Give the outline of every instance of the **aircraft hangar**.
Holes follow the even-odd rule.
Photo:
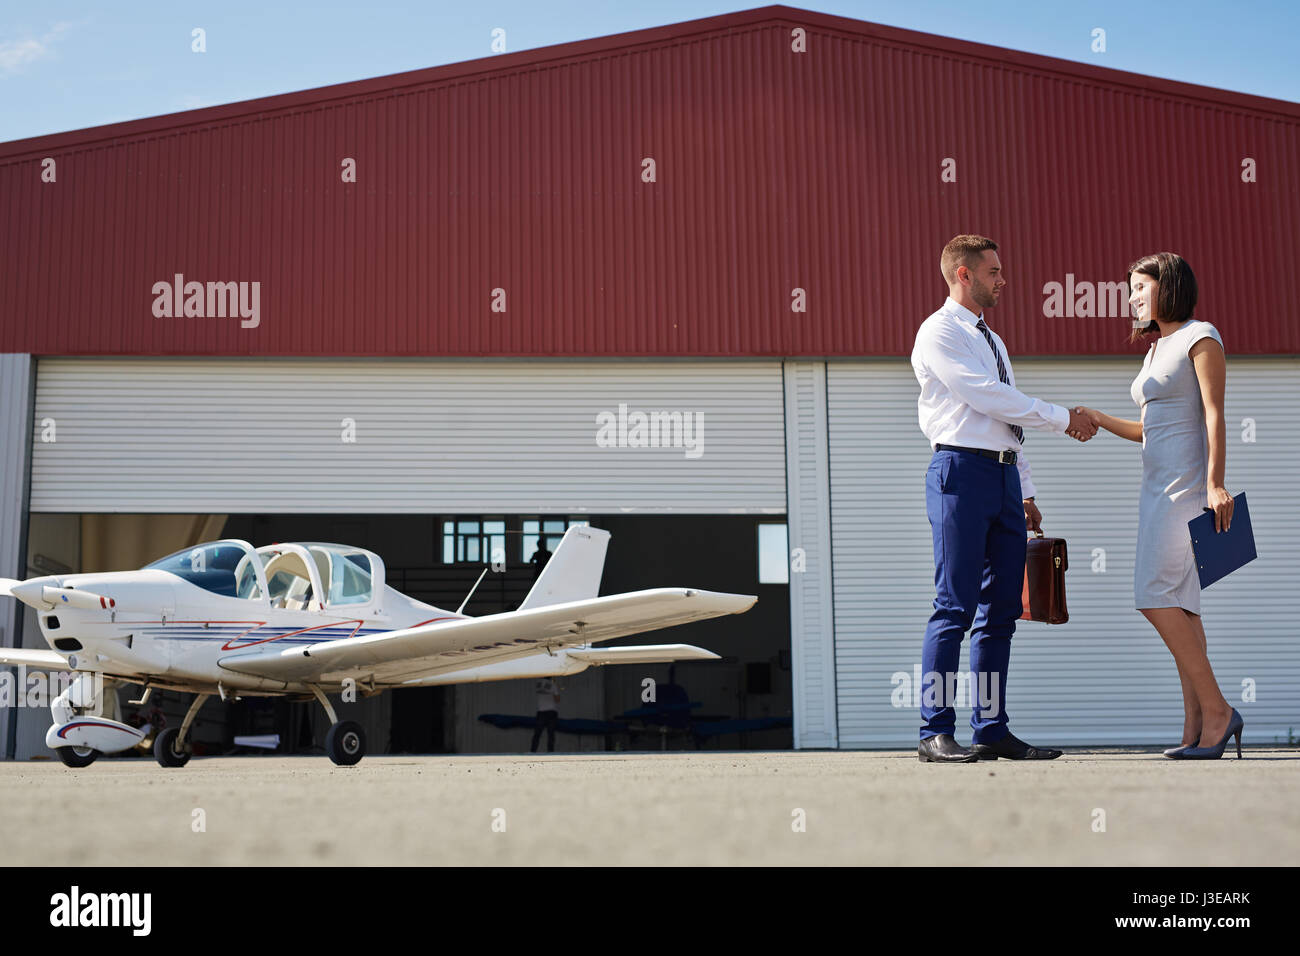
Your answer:
[[[1128,74],[778,6],[665,27],[0,145],[0,189],[10,205],[0,244],[0,395],[0,577],[130,569],[205,540],[334,541],[375,551],[393,588],[444,609],[459,607],[476,616],[515,609],[534,581],[533,553],[582,521],[612,532],[600,594],[674,585],[758,595],[751,611],[653,635],[714,650],[720,660],[594,668],[561,680],[559,750],[914,746],[920,647],[934,586],[922,479],[930,453],[916,425],[916,383],[907,360],[916,326],[943,301],[938,252],[953,234],[975,230],[998,240],[1011,283],[993,322],[1011,349],[1019,388],[1044,399],[1134,415],[1128,391],[1146,346],[1129,345],[1123,267],[1143,252],[1173,247],[1194,265],[1203,290],[1199,314],[1221,328],[1230,358],[1228,486],[1249,493],[1260,560],[1204,597],[1212,661],[1230,699],[1249,693],[1246,737],[1289,740],[1300,700],[1300,651],[1293,623],[1268,600],[1286,591],[1300,523],[1282,479],[1300,467],[1300,333],[1282,297],[1294,262],[1259,239],[1300,215],[1295,179],[1300,108],[1287,103]],[[1153,743],[1175,738],[1182,719],[1178,676],[1163,645],[1130,604],[1140,450],[1109,437],[1084,445],[1032,432],[1027,443],[1048,532],[1070,542],[1069,625],[1021,624],[1011,663],[1017,733],[1063,745]],[[528,749],[531,731],[481,719],[533,715],[532,680],[400,690],[340,706],[366,726],[371,752],[496,752]],[[316,703],[247,699],[205,705],[194,738],[217,751],[239,736],[280,735],[282,753],[318,749],[327,723]],[[1151,214],[1125,200],[1138,177],[1115,115],[1152,105],[1166,179],[1148,185]],[[1000,103],[998,153],[948,139],[944,119],[969,101]],[[2,712],[6,757],[39,756],[49,712],[13,705]],[[5,645],[41,647],[33,617],[11,602],[0,610]],[[1270,175],[1242,182],[1240,157],[1205,151],[1205,141],[1242,147]],[[672,689],[669,718],[645,720],[645,680]],[[163,692],[153,701],[176,720],[187,701]],[[148,714],[124,688],[121,711]]]

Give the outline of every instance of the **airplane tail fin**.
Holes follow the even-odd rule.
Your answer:
[[[597,597],[599,589],[610,532],[588,526],[574,526],[569,528],[518,610],[525,610]]]

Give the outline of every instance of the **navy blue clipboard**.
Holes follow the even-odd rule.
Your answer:
[[[1257,554],[1244,491],[1234,497],[1234,507],[1230,531],[1215,532],[1214,513],[1208,510],[1188,523],[1202,590],[1256,558]]]

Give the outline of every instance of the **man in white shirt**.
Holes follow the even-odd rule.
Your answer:
[[[547,751],[553,753],[558,716],[558,703],[560,696],[557,684],[552,678],[540,678],[535,683],[535,689],[537,708],[535,728],[530,748],[531,752],[536,752],[543,729],[547,731]]]
[[[1010,734],[1004,696],[1012,633],[1021,614],[1027,531],[1041,531],[1041,514],[1034,501],[1036,492],[1023,448],[1025,429],[1051,429],[1086,442],[1097,430],[1080,408],[1069,409],[1027,396],[1016,389],[1008,352],[985,320],[985,310],[995,306],[1005,284],[995,242],[981,236],[961,235],[948,242],[941,257],[941,270],[949,288],[949,298],[919,329],[911,359],[921,390],[918,406],[920,426],[935,453],[927,473],[927,510],[932,529],[936,571],[936,599],[923,644],[921,728],[918,755],[921,762],[968,762],[980,759],[1053,759],[1062,751],[1030,746]],[[967,750],[956,743],[954,700],[961,641],[971,629],[972,748]]]

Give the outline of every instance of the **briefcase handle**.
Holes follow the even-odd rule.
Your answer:
[[[1031,541],[1038,537],[1047,537],[1042,531],[1031,531],[1027,539]],[[1053,558],[1052,561],[1057,567],[1061,567],[1061,558]],[[1206,509],[1207,512],[1210,509]]]
[[[1044,538],[1045,534],[1041,531],[1029,533],[1027,540],[1032,540],[1036,538]],[[1054,558],[1054,566],[1059,569],[1062,564],[1061,558],[1058,556]]]

